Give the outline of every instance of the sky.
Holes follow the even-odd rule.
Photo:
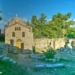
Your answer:
[[[16,13],[18,16],[19,17],[25,21],[30,21],[33,15],[36,15],[38,19],[40,17],[41,13],[43,13],[48,17],[45,19],[50,20],[51,20],[51,19],[53,15],[58,13],[59,12],[63,14],[67,14],[69,12],[73,13],[72,14],[71,18],[69,19],[74,19],[75,21],[75,0],[0,0],[0,10],[2,10],[2,13],[0,15],[2,16],[2,20],[0,22],[0,29],[2,29],[3,31],[5,24],[6,26],[8,21],[9,22],[12,18],[16,17]]]

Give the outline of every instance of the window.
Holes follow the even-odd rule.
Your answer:
[[[15,37],[15,32],[12,32],[12,37]]]
[[[15,28],[18,30],[18,27]]]
[[[21,27],[15,27],[15,31],[20,31],[21,29]]]
[[[22,37],[25,37],[25,32],[22,32]]]
[[[17,28],[20,30],[21,30],[21,27]]]

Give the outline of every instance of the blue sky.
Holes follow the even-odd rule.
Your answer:
[[[31,18],[34,14],[35,15],[39,18],[41,13],[43,13],[48,17],[45,19],[50,20],[52,18],[53,14],[57,14],[59,12],[63,14],[65,14],[69,12],[73,13],[72,14],[71,18],[69,19],[74,19],[75,21],[75,0],[0,0],[0,10],[2,10],[2,14],[1,14],[3,19],[2,20],[1,22],[0,20],[0,29],[3,29],[5,27],[3,26],[7,24],[7,22],[8,22],[13,18],[17,15],[15,14],[18,14],[18,17],[22,18],[24,21],[31,20]]]

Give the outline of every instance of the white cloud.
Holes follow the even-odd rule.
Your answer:
[[[0,25],[6,25],[8,23],[6,21],[2,20],[0,21]]]
[[[25,18],[23,18],[23,22],[24,20],[25,22],[29,20]]]
[[[46,19],[47,21],[51,21],[53,19]]]
[[[4,29],[4,26],[8,23],[6,21],[2,20],[0,22],[0,29]]]

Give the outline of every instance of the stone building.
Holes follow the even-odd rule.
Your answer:
[[[5,43],[6,43],[15,47],[19,50],[18,51],[22,52],[23,50],[23,52],[27,50],[32,50],[33,42],[33,35],[31,26],[26,25],[26,23],[20,18],[16,16],[16,17],[10,20],[10,22],[8,22],[8,23],[5,27]]]

